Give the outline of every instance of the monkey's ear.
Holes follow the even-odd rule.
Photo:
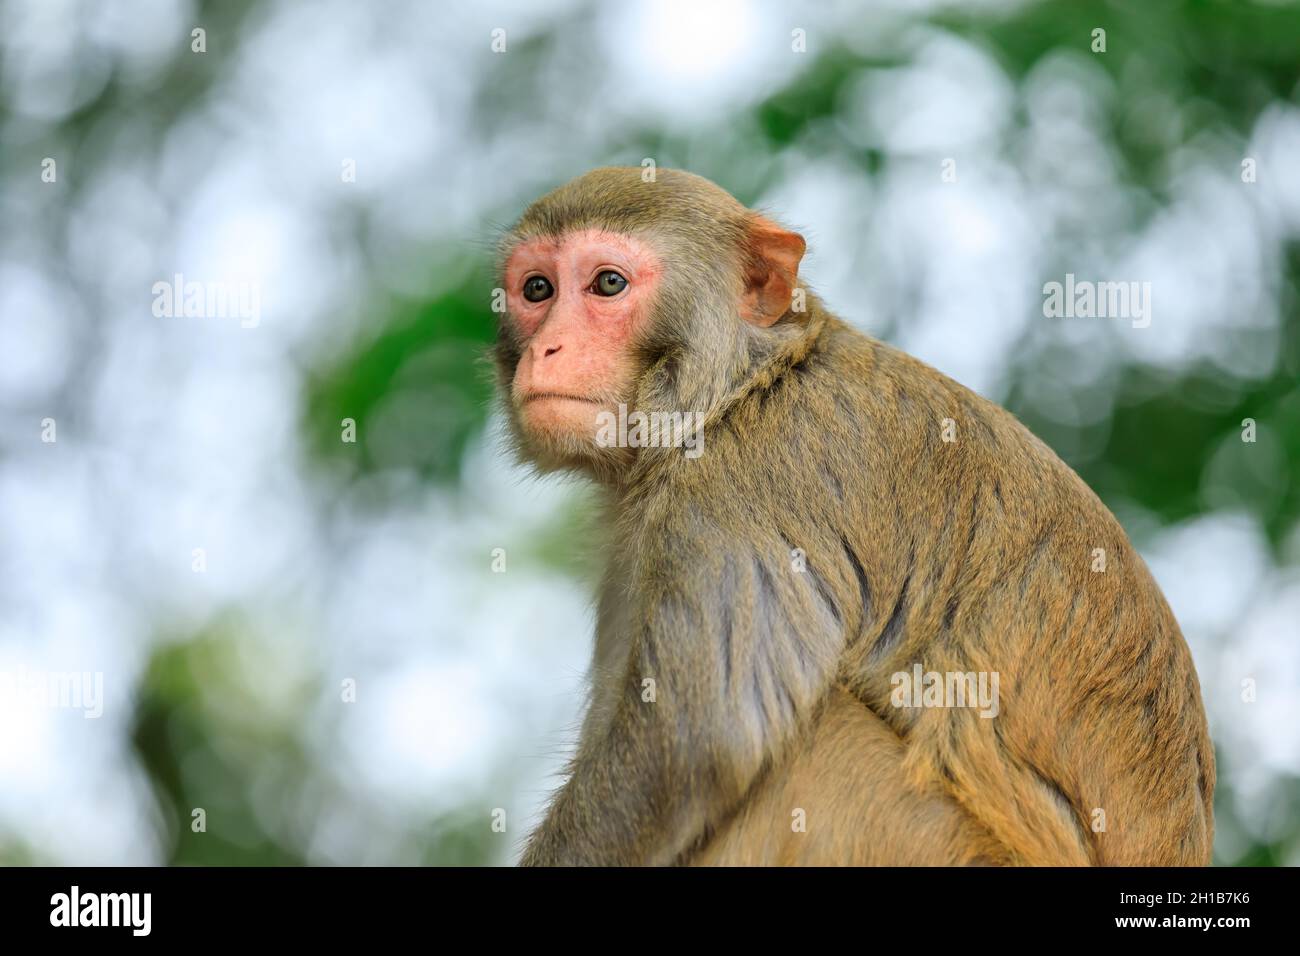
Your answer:
[[[744,277],[744,289],[740,305],[740,314],[746,320],[759,327],[770,327],[789,310],[798,275],[798,268],[806,248],[805,240],[797,233],[784,229],[762,216],[755,216],[750,225]]]

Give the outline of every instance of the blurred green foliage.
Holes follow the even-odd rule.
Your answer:
[[[316,454],[368,471],[386,468],[410,468],[431,481],[452,482],[459,476],[461,458],[471,437],[483,428],[493,385],[485,354],[493,333],[492,316],[483,308],[484,290],[491,287],[489,266],[472,271],[464,282],[429,302],[393,302],[374,338],[362,343],[337,366],[308,377],[305,426],[310,432]],[[396,442],[377,448],[373,437],[386,431],[374,427],[376,411],[397,402],[403,411],[402,432],[424,436],[423,443]],[[339,443],[340,424],[347,417],[356,421],[361,454],[356,456],[351,445]]]

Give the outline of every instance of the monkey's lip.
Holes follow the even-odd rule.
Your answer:
[[[526,405],[534,401],[541,400],[556,399],[581,402],[594,405],[601,404],[596,400],[589,397],[560,392],[546,391],[530,392],[524,396],[521,404]]]

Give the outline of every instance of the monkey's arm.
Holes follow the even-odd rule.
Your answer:
[[[674,863],[704,834],[734,810],[764,767],[780,759],[832,685],[843,641],[841,621],[815,576],[790,569],[787,548],[777,537],[760,552],[734,545],[739,539],[716,530],[701,535],[698,526],[690,537],[661,539],[654,563],[634,559],[626,666],[614,674],[608,719],[588,721],[565,786],[560,790],[520,862],[524,865],[637,865]]]

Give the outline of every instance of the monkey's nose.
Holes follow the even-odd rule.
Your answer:
[[[548,357],[553,354],[561,350],[561,346],[558,345],[553,347],[549,347],[545,349],[543,357]]]

